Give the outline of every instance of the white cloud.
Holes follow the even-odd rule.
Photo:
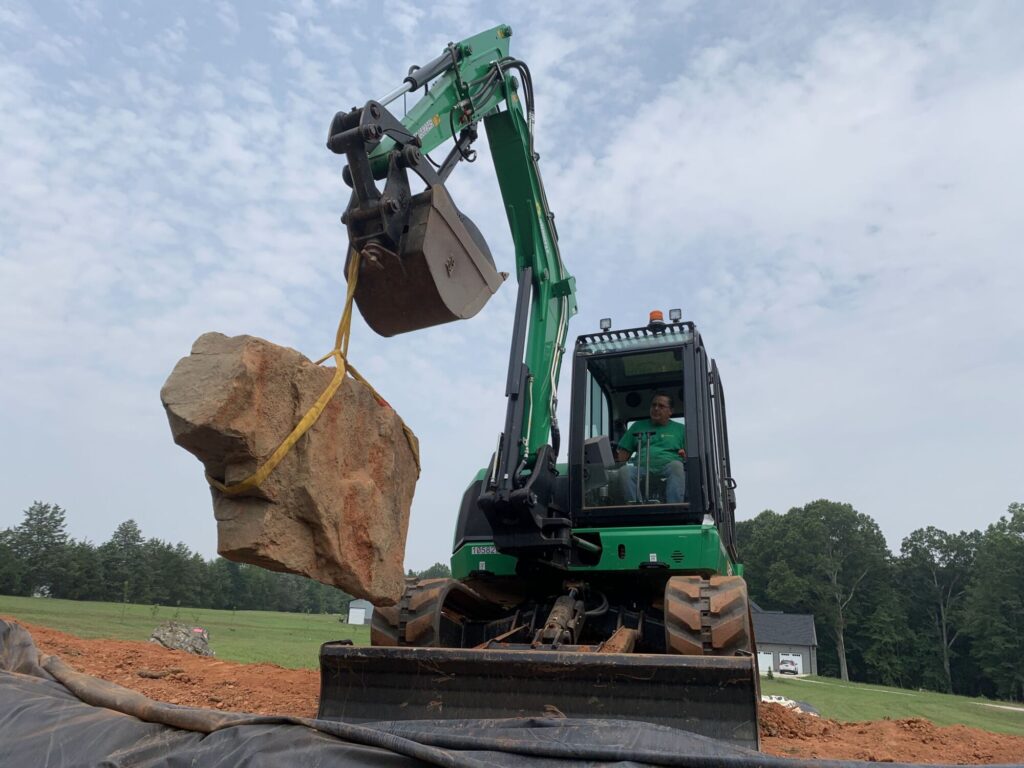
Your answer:
[[[319,15],[319,10],[316,3],[316,0],[295,0],[293,7],[298,15],[305,18],[315,17]]]
[[[420,20],[424,17],[424,12],[411,3],[404,0],[388,0],[382,4],[383,8],[382,20],[387,25],[395,29],[407,39],[411,38],[418,29]]]
[[[237,10],[232,2],[228,0],[222,0],[216,4],[216,13],[218,19],[224,27],[226,34],[225,39],[229,42],[234,42],[238,37],[241,31],[241,27]]]
[[[16,30],[25,30],[29,23],[29,14],[24,8],[6,7],[0,7],[0,25]]]
[[[298,25],[298,20],[294,15],[284,12],[279,12],[271,16],[271,31],[274,37],[280,42],[286,45],[294,45],[297,39]]]
[[[69,4],[72,11],[79,21],[89,24],[97,22],[101,20],[103,16],[98,3],[93,0],[70,0]]]
[[[140,40],[132,39],[131,43],[125,42],[121,46],[125,55],[139,62],[139,66],[145,67],[156,66],[165,71],[172,70],[181,63],[189,45],[189,26],[184,18],[178,17],[171,24],[160,29],[151,38]]]
[[[893,545],[912,528],[931,523],[952,530],[993,520],[1020,491],[1010,424],[1020,423],[1021,228],[1024,55],[1012,8],[938,6],[921,19],[784,10],[772,23],[734,19],[699,4],[661,16],[639,6],[608,3],[581,11],[548,5],[513,25],[512,51],[532,66],[538,102],[538,149],[567,267],[578,279],[581,313],[569,334],[590,330],[607,314],[621,325],[640,324],[649,308],[679,306],[699,323],[725,377],[742,514],[804,503],[821,494],[848,500],[878,519]],[[73,534],[103,540],[123,518],[136,517],[145,533],[213,552],[213,523],[197,463],[171,444],[156,395],[163,378],[197,335],[208,330],[261,335],[316,356],[330,348],[343,290],[342,161],[323,147],[332,112],[381,96],[400,82],[407,66],[437,56],[447,41],[496,24],[492,9],[456,0],[427,8],[397,1],[370,15],[346,3],[250,12],[265,25],[244,26],[226,3],[182,19],[124,18],[77,26],[39,19],[20,5],[0,10],[0,23],[37,48],[0,47],[0,168],[0,284],[18,287],[0,302],[0,352],[11,367],[0,380],[0,417],[10,438],[0,456],[15,476],[4,487],[0,527],[13,524],[32,499],[46,496],[68,508]],[[473,321],[382,341],[356,320],[352,359],[421,436],[425,471],[416,495],[408,564],[421,568],[445,557],[462,488],[489,457],[505,416],[503,394],[515,284],[509,283]],[[485,232],[501,269],[511,269],[512,248],[485,141],[478,163],[455,171],[451,194]]]

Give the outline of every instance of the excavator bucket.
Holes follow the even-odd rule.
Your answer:
[[[389,647],[361,647],[328,642],[321,647],[321,691],[318,718],[359,722],[395,720],[500,718],[532,716],[632,720],[671,726],[755,750],[759,747],[757,712],[759,696],[756,665],[752,656],[723,657],[560,651]]]
[[[369,326],[381,336],[390,336],[470,317],[476,314],[508,275],[497,271],[486,244],[475,225],[458,211],[444,187],[436,185],[412,197],[408,221],[397,254],[375,243],[365,246],[355,295],[356,305]]]

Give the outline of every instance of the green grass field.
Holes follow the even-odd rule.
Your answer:
[[[83,638],[107,638],[146,641],[155,627],[164,621],[172,619],[205,627],[209,632],[211,646],[218,658],[246,663],[267,662],[290,668],[315,668],[319,666],[318,654],[321,643],[332,640],[351,639],[357,644],[369,644],[369,626],[351,626],[340,622],[338,616],[254,611],[230,611],[16,597],[0,596],[0,615],[51,628]]]
[[[807,702],[816,708],[822,716],[840,721],[861,721],[918,717],[927,719],[938,725],[961,724],[990,731],[1024,736],[1024,705],[949,695],[927,691],[915,691],[882,686],[843,682],[834,678],[812,677],[801,678],[776,676],[772,681],[762,677],[762,695],[781,695],[794,700]]]
[[[291,668],[317,668],[319,645],[329,640],[351,639],[357,644],[369,643],[369,627],[342,624],[336,616],[250,611],[239,612],[0,596],[0,614],[86,638],[109,638],[145,641],[159,623],[172,619],[203,626],[210,631],[210,643],[219,658],[247,663],[268,662]],[[762,678],[762,693],[781,695],[813,705],[823,716],[842,721],[857,721],[922,717],[940,725],[962,724],[987,730],[1024,736],[1024,706],[948,695],[861,684],[845,684],[835,679],[818,677],[794,678],[776,676],[773,680]]]

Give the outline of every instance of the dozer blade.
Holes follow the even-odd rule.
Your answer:
[[[752,749],[758,749],[757,690],[756,667],[752,656],[732,657],[434,648],[364,647],[326,643],[321,648],[321,692],[318,718],[356,722],[421,719],[503,718],[533,716],[634,720],[671,726]]]
[[[470,317],[476,314],[497,290],[507,275],[496,271],[487,246],[475,225],[458,211],[444,187],[438,185],[412,197],[407,231],[402,235],[398,254],[373,245],[364,251],[355,296],[356,305],[369,326],[381,336],[390,336]]]

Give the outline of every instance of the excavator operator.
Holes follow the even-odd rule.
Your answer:
[[[651,476],[663,478],[665,482],[665,500],[669,503],[680,503],[684,501],[686,483],[685,460],[686,430],[685,425],[672,420],[673,397],[665,392],[656,392],[652,398],[649,418],[636,421],[629,428],[618,444],[616,458],[617,462],[624,462],[637,452],[637,463],[627,467],[624,473],[626,499],[632,501],[642,500],[639,494],[641,481],[649,488]],[[642,498],[647,501],[650,493],[645,491]]]

